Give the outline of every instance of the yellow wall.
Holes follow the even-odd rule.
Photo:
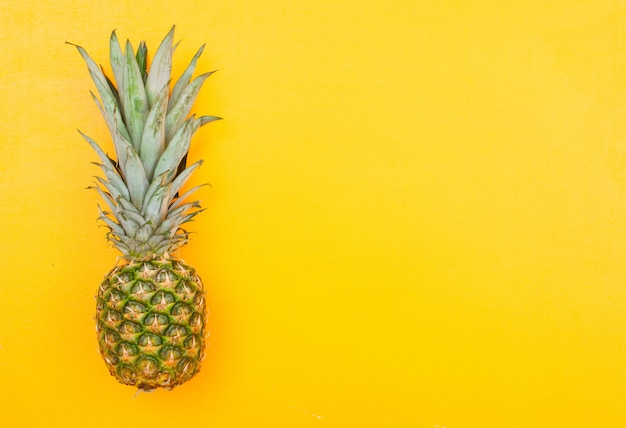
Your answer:
[[[626,427],[626,6],[623,1],[247,0],[221,1],[4,1],[0,5],[1,41],[0,246],[0,426],[37,426],[354,427],[497,428],[520,427]],[[97,172],[95,155],[76,133],[77,127],[110,147],[107,130],[88,94],[93,87],[81,58],[65,41],[82,44],[97,61],[106,62],[109,32],[116,28],[121,39],[146,40],[153,50],[172,24],[177,24],[176,73],[180,73],[199,44],[208,43],[199,68],[220,70],[203,88],[196,111],[226,118],[199,131],[190,156],[207,160],[192,182],[213,184],[199,192],[207,211],[192,225],[197,234],[181,256],[196,267],[209,285],[211,344],[203,372],[191,382],[173,391],[139,395],[110,378],[97,352],[93,320],[96,285],[117,258],[96,222],[97,194],[84,190]]]

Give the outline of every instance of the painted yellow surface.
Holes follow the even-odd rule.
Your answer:
[[[4,0],[0,5],[1,28],[0,257],[0,426],[13,427],[193,426],[198,427],[413,427],[419,428],[626,427],[626,4],[619,0],[582,1],[286,0],[73,2]],[[97,352],[93,316],[95,287],[117,258],[96,222],[98,195],[85,189],[99,170],[89,163],[97,159],[75,130],[79,128],[111,149],[106,128],[87,92],[94,87],[79,56],[65,41],[81,44],[106,67],[109,31],[116,28],[121,39],[146,40],[153,51],[172,24],[177,24],[176,74],[181,72],[199,45],[208,43],[198,68],[219,69],[202,90],[196,111],[226,118],[199,131],[190,157],[206,161],[191,183],[211,182],[199,193],[207,210],[191,226],[197,233],[180,255],[198,269],[209,288],[211,343],[202,373],[175,391],[139,395],[111,379]]]

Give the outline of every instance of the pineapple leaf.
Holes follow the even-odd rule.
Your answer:
[[[202,116],[202,117],[195,119],[192,122],[191,133],[190,140],[200,127],[209,122],[213,120],[220,119],[215,117],[207,116]],[[185,170],[187,166],[186,161],[187,163],[188,152],[183,155],[183,156],[176,169],[175,177],[179,175]],[[206,120],[209,118],[215,118],[211,120]],[[176,195],[176,193],[173,194]]]
[[[168,111],[172,109],[182,93],[189,83],[194,72],[196,67],[197,62],[203,51],[206,45],[202,45],[199,50],[195,54],[187,68],[179,78],[174,86],[170,99],[170,106],[168,107]]]
[[[91,186],[87,188],[89,189],[93,189],[97,191],[100,195],[101,197],[109,207],[114,212],[117,208],[114,201],[109,193],[105,192],[98,186]]]
[[[190,210],[194,208],[199,208],[200,206],[199,202],[198,201],[194,201],[194,202],[187,203],[182,205],[175,209],[168,212],[168,214],[167,219],[176,217],[181,216]]]
[[[115,236],[110,233],[106,236],[108,241],[123,254],[125,258],[131,258],[130,248],[115,238]]]
[[[170,231],[175,230],[181,224],[180,220],[180,216],[174,216],[176,217],[167,218],[163,221],[155,231],[155,234],[164,234]]]
[[[120,99],[119,98],[119,94],[114,84],[108,76],[103,72],[103,74],[106,80],[110,90],[113,95],[116,105],[121,105]]]
[[[165,118],[168,94],[168,88],[166,84],[162,89],[155,100],[154,104],[151,109],[146,121],[141,141],[140,154],[141,159],[146,170],[146,177],[151,180],[158,160],[165,149]]]
[[[143,207],[142,212],[145,216],[145,210],[151,199],[158,189],[159,187],[166,186],[167,180],[167,176],[169,173],[169,171],[165,171],[165,172],[154,178],[147,190],[145,196],[142,207]]]
[[[144,167],[138,154],[134,147],[123,137],[117,129],[115,129],[113,139],[118,159],[119,167],[123,175],[124,181],[127,183],[131,201],[140,209],[144,196],[149,184],[146,175]]]
[[[171,195],[172,199],[179,191],[189,178],[193,171],[199,167],[203,162],[201,159],[185,169],[174,179],[172,183]]]
[[[78,129],[79,134],[83,137],[94,150],[104,165],[111,169],[114,169],[114,165],[111,160],[96,142],[88,136],[79,130]]]
[[[104,222],[104,226],[109,230],[108,234],[110,234],[114,236],[118,236],[117,235],[116,231],[112,228],[110,224],[116,224],[106,217],[100,216],[95,220]],[[122,231],[123,234],[123,228],[122,230],[121,227],[118,229]]]
[[[162,236],[164,235],[153,234],[148,240],[145,244],[150,248],[154,248],[161,244],[166,237]]]
[[[113,138],[115,138],[116,129],[127,141],[131,140],[127,130],[122,118],[119,110],[118,105],[115,101],[109,107],[105,109],[99,99],[92,92],[91,94],[93,99],[102,115]]]
[[[186,215],[179,213],[172,216],[168,216],[155,231],[156,234],[163,234],[168,231],[175,231],[183,224],[189,221],[198,214],[205,210],[201,209]]]
[[[117,200],[119,206],[115,214],[117,219],[123,215],[127,218],[132,220],[139,225],[143,225],[146,221],[144,217],[137,211],[133,204],[124,198],[119,197]]]
[[[122,227],[126,233],[124,234],[129,237],[135,237],[136,233],[140,226],[137,222],[127,217],[124,212],[120,212],[116,217]]]
[[[110,61],[115,81],[117,85],[118,93],[123,93],[124,91],[123,79],[124,61],[124,57],[115,31],[113,31],[111,35],[110,42]]]
[[[145,84],[148,75],[147,72],[147,47],[146,43],[142,41],[139,45],[136,54],[136,58],[139,68],[142,80]]]
[[[167,115],[166,122],[166,141],[170,141],[189,113],[194,102],[203,84],[211,73],[206,73],[195,78],[184,90],[174,106]]]
[[[98,164],[104,172],[106,177],[111,185],[115,187],[119,191],[120,195],[130,200],[130,196],[128,192],[128,189],[119,174],[116,170],[112,170],[108,167],[102,164]]]
[[[103,221],[117,236],[124,235],[124,231],[122,227],[107,216],[105,212],[99,207],[98,208],[100,216],[99,215],[98,219]]]
[[[175,234],[170,238],[170,243],[171,247],[175,249],[184,246],[187,242],[189,238],[190,233],[188,232],[183,229],[179,228]]]
[[[191,210],[189,209],[200,207],[200,203],[197,201],[193,201],[195,202],[190,202],[182,205],[175,209],[171,209],[168,213],[167,218],[171,218],[182,214],[186,211]]]
[[[172,60],[173,50],[172,46],[175,28],[174,25],[161,43],[157,50],[151,64],[149,73],[146,80],[145,87],[147,98],[150,106],[152,107],[164,86],[168,86],[171,76]]]
[[[206,124],[217,120],[221,120],[221,117],[211,116],[202,116],[194,120],[192,131],[192,137],[198,129]],[[186,163],[188,154],[185,154],[181,160],[177,168],[176,176],[180,175],[187,167]]]
[[[136,221],[141,224],[143,224],[144,220],[140,213],[139,212],[133,204],[127,199],[123,197],[120,197],[116,199],[116,203],[119,208],[119,210],[125,211],[134,215],[135,214],[139,216],[140,217],[136,217]]]
[[[179,248],[183,246],[187,243],[188,239],[188,234],[182,235],[183,234],[178,234],[166,241],[162,244],[156,247],[155,253],[159,254],[164,252],[173,253]]]
[[[222,118],[221,117],[205,115],[197,118],[196,121],[198,124],[197,126],[198,128],[215,121],[222,120]]]
[[[182,159],[189,149],[191,135],[194,122],[194,118],[191,116],[177,132],[172,139],[161,156],[155,168],[154,175],[158,176],[166,171],[170,171],[170,176],[174,174]]]
[[[117,163],[125,182],[130,184],[126,175],[127,164],[128,154],[127,148],[131,147],[134,151],[134,149],[128,139],[120,133],[118,129],[114,127],[113,134],[113,139],[114,147],[117,157]]]
[[[85,61],[88,67],[89,73],[102,99],[102,105],[99,104],[99,107],[107,123],[112,122],[112,119],[108,118],[108,116],[116,117],[114,112],[117,107],[116,98],[108,84],[107,79],[101,69],[93,60],[82,47],[76,45],[72,45],[75,46]],[[121,120],[116,120],[118,128],[124,136],[127,132]]]
[[[190,196],[202,187],[203,187],[208,184],[202,184],[197,186],[196,186],[187,191],[178,197],[172,202],[171,203],[169,207],[169,211],[177,208]]]
[[[125,122],[128,126],[130,141],[134,148],[138,151],[145,122],[149,112],[148,103],[140,70],[133,52],[132,45],[127,41],[124,67],[123,74],[124,90],[121,94],[122,109],[123,111]]]
[[[75,46],[86,63],[89,71],[92,78],[97,85],[99,82],[103,84],[105,83],[105,79],[101,69],[95,62],[81,46],[66,42],[68,44]]]
[[[106,177],[109,181],[123,196],[128,197],[128,190],[124,184],[124,182],[117,172],[115,166],[111,160],[104,152],[97,143],[86,135],[79,131],[80,134],[93,148],[102,162],[102,164],[98,164],[102,169]]]
[[[150,222],[147,222],[138,229],[135,235],[135,241],[142,242],[146,242],[152,235],[154,233],[154,229]]]
[[[103,179],[103,178],[97,176],[95,177],[94,177],[102,187],[103,187],[107,190],[114,200],[119,197],[123,196],[119,189],[110,182]]]
[[[150,222],[153,224],[160,224],[164,218],[167,211],[167,202],[169,190],[170,186],[166,185],[167,186],[159,186],[156,191],[150,199],[148,203],[145,207],[145,215],[146,221]]]
[[[197,215],[206,210],[204,208],[189,213],[184,216],[180,225],[193,221],[193,218]]]
[[[124,172],[125,180],[128,186],[131,202],[136,206],[138,210],[141,210],[145,194],[149,184],[143,165],[139,156],[132,146],[128,145],[125,150],[126,154],[126,160]]]

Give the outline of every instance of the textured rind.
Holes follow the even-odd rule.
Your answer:
[[[193,268],[179,259],[164,256],[131,261],[117,266],[107,274],[98,289],[96,311],[97,331],[100,351],[111,374],[121,383],[137,387],[142,390],[152,390],[159,388],[171,389],[187,381],[199,372],[205,352],[206,334],[206,304],[203,284]]]

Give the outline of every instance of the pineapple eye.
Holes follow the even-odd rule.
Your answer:
[[[174,372],[165,368],[162,368],[160,372],[158,373],[157,378],[156,380],[158,384],[164,387],[168,387],[175,379],[175,377],[176,377]]]
[[[131,288],[130,293],[140,298],[146,297],[145,296],[145,295],[154,291],[155,289],[154,285],[152,283],[144,281],[137,281]]]
[[[162,344],[162,340],[161,337],[155,334],[151,333],[145,333],[139,338],[138,342],[139,346],[144,347],[149,347],[158,346]]]
[[[136,378],[136,373],[133,367],[129,366],[125,364],[120,364],[117,368],[117,373],[121,379],[127,382],[133,384]]]
[[[103,355],[107,363],[114,365],[117,365],[120,361],[117,355],[113,352],[109,350],[108,350],[103,353]]]
[[[120,321],[122,317],[122,316],[119,312],[112,309],[107,309],[104,315],[103,319],[104,319],[106,324],[109,325],[113,325]]]
[[[105,295],[105,297],[104,297],[106,301],[118,301],[123,300],[124,296],[124,294],[120,291],[116,289],[110,289]]]
[[[174,283],[177,279],[175,274],[169,270],[167,270],[163,269],[158,272],[156,278],[157,283],[166,284]]]
[[[131,319],[135,319],[139,317],[143,313],[147,312],[147,307],[143,303],[136,301],[131,300],[123,307],[123,313]]]
[[[198,307],[204,307],[205,300],[204,295],[203,293],[196,293],[193,300],[194,305],[195,305]]]
[[[181,299],[186,301],[191,299],[196,290],[195,288],[189,281],[185,280],[181,280],[179,284],[177,286],[175,290],[177,294],[181,296]]]
[[[153,378],[157,374],[159,366],[159,362],[155,358],[148,356],[142,356],[137,359],[135,364],[138,370],[141,374],[147,378]]]
[[[172,294],[161,290],[154,295],[151,299],[150,304],[161,307],[160,311],[170,304],[174,303],[176,299]]]
[[[159,331],[163,327],[169,324],[169,317],[163,314],[155,313],[150,313],[143,319],[143,324],[147,326],[152,331]]]
[[[104,300],[108,303],[113,305],[114,306],[118,303],[123,301],[125,297],[124,293],[116,289],[110,289],[104,296]]]
[[[130,273],[128,272],[124,272],[118,275],[114,275],[111,279],[111,285],[118,285],[125,284],[131,281],[132,277]]]
[[[181,358],[183,352],[180,348],[170,345],[166,345],[168,346],[163,347],[159,353],[159,357],[166,362],[170,362]]]
[[[181,263],[175,260],[173,260],[172,263],[172,269],[180,273],[183,273],[188,271]]]
[[[198,336],[194,335],[190,335],[185,339],[184,343],[184,347],[187,349],[195,348],[199,346],[200,340],[199,342]]]
[[[119,335],[114,331],[110,329],[106,329],[101,335],[101,339],[104,344],[109,348],[120,339]]]
[[[118,356],[123,357],[133,356],[138,355],[139,351],[136,345],[132,343],[128,342],[120,342],[116,348],[116,352]]]
[[[98,290],[98,297],[99,297],[103,296],[106,291],[109,287],[108,281],[105,281],[99,285]]]
[[[198,312],[192,314],[189,320],[189,326],[193,333],[200,333],[204,325],[203,318]]]
[[[193,309],[192,308],[189,304],[182,302],[178,302],[172,307],[171,311],[171,315],[180,320],[187,318],[189,315],[193,313]]]
[[[180,339],[188,334],[187,328],[186,327],[182,325],[172,324],[165,331],[165,336],[169,337],[172,339],[173,343],[177,343],[179,339]]]
[[[124,334],[125,335],[133,335],[141,332],[143,330],[142,329],[141,325],[135,322],[131,321],[125,321],[120,325],[119,329],[120,333]]]
[[[186,357],[185,357],[178,363],[177,368],[178,372],[180,372],[184,379],[185,378],[190,377],[194,374],[195,363],[193,359]]]

